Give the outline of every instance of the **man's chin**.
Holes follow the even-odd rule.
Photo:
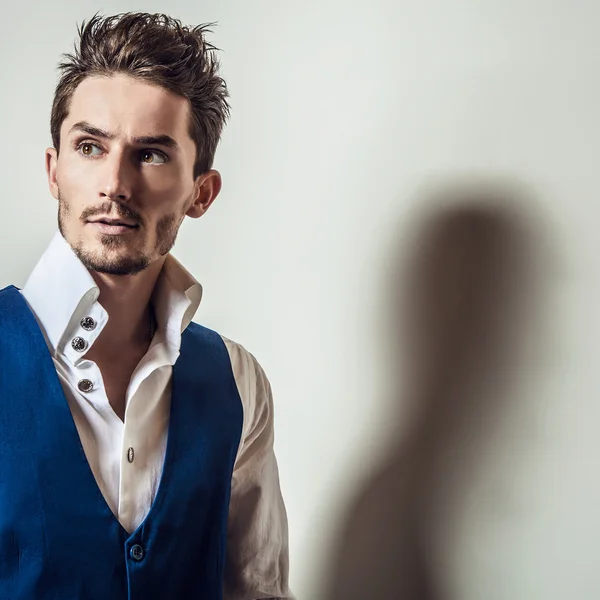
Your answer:
[[[148,265],[147,264],[115,263],[109,263],[105,262],[103,263],[92,263],[85,265],[88,270],[98,273],[115,276],[129,276],[138,274],[146,269]]]
[[[137,261],[131,260],[125,260],[117,261],[106,259],[97,260],[97,259],[86,260],[80,258],[85,267],[89,270],[99,273],[118,276],[136,275],[146,269],[149,265],[149,261],[145,259],[141,259]]]
[[[102,242],[98,242],[91,244],[83,244],[73,249],[82,263],[88,270],[100,273],[114,275],[134,275],[146,269],[150,263],[150,258],[143,253],[134,251],[129,243],[116,243],[113,240],[109,245]]]

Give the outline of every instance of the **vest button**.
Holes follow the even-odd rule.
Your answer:
[[[93,388],[93,383],[91,380],[87,379],[83,379],[78,382],[78,389],[82,392],[86,393],[90,392]]]
[[[142,560],[144,556],[144,550],[142,546],[138,544],[136,544],[131,547],[130,551],[130,555],[133,560],[138,561],[138,562]]]

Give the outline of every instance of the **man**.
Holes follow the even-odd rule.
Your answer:
[[[81,26],[75,54],[65,56],[51,114],[52,147],[45,152],[49,189],[58,203],[59,230],[21,291],[11,286],[0,293],[0,598],[5,599],[230,599],[289,598],[287,522],[273,449],[273,409],[269,383],[257,361],[243,347],[191,321],[202,297],[200,285],[169,252],[184,217],[198,218],[206,212],[221,190],[221,177],[211,164],[229,109],[227,88],[218,71],[215,49],[205,39],[206,27],[187,28],[166,15],[131,13],[105,18],[97,16]]]

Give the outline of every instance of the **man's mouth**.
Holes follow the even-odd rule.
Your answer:
[[[120,236],[133,235],[133,232],[137,231],[140,227],[138,223],[133,222],[123,219],[99,218],[87,222],[98,232],[103,235],[114,236]]]
[[[91,223],[97,223],[109,226],[118,227],[125,227],[133,229],[139,227],[138,223],[134,223],[124,220],[103,218],[90,221],[87,222]]]

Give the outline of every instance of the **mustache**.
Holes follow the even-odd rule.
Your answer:
[[[116,207],[116,212],[118,217],[129,221],[133,221],[137,224],[143,224],[142,216],[136,211],[130,207],[119,203],[110,201],[94,207],[88,207],[81,213],[80,218],[82,222],[99,215],[108,215],[112,213],[114,208]]]

